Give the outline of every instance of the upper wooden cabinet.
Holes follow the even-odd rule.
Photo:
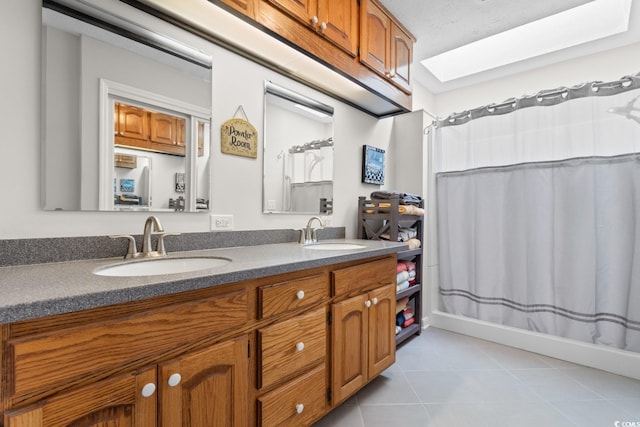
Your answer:
[[[227,10],[238,12],[249,22],[329,67],[333,70],[391,102],[401,111],[411,111],[411,66],[414,38],[377,0],[209,0],[214,3],[226,5]]]
[[[356,1],[352,0],[265,0],[275,5],[290,15],[311,28],[319,34],[325,37],[333,43],[353,56],[357,56],[358,24],[358,6]]]
[[[407,93],[411,93],[411,77],[410,68],[412,60],[414,38],[386,11],[383,6],[373,0],[362,0],[361,5],[360,59],[362,63],[366,65],[379,74],[387,79]]]

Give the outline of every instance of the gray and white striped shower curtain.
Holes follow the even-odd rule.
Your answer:
[[[640,353],[640,122],[614,112],[617,107],[636,103],[640,112],[639,90],[634,90],[613,96],[578,99],[550,107],[534,107],[515,111],[500,117],[483,117],[462,125],[439,128],[435,132],[437,212],[440,310],[457,315]]]

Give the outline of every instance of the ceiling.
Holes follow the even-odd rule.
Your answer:
[[[412,78],[421,83],[432,93],[440,93],[529,70],[549,65],[566,60],[640,42],[640,0],[632,0],[630,31],[605,38],[501,67],[443,83],[438,80],[420,64],[421,60],[452,49],[589,2],[594,0],[396,0],[381,0],[382,4],[410,30],[417,39],[414,49],[414,58],[412,66]]]

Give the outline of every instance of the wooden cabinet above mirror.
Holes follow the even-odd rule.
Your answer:
[[[303,1],[281,0],[243,0],[241,8],[237,0],[209,0],[228,11],[241,16],[250,23],[360,85],[369,91],[390,101],[405,111],[412,111],[411,63],[415,38],[385,7],[376,0],[307,0]]]

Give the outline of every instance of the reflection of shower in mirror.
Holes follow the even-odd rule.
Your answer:
[[[317,165],[321,164],[325,157],[310,151],[305,152],[305,157],[313,157],[308,163],[305,159],[305,172],[306,170],[305,178],[305,182],[309,182],[322,180],[322,172],[321,170],[313,176],[313,172]]]

